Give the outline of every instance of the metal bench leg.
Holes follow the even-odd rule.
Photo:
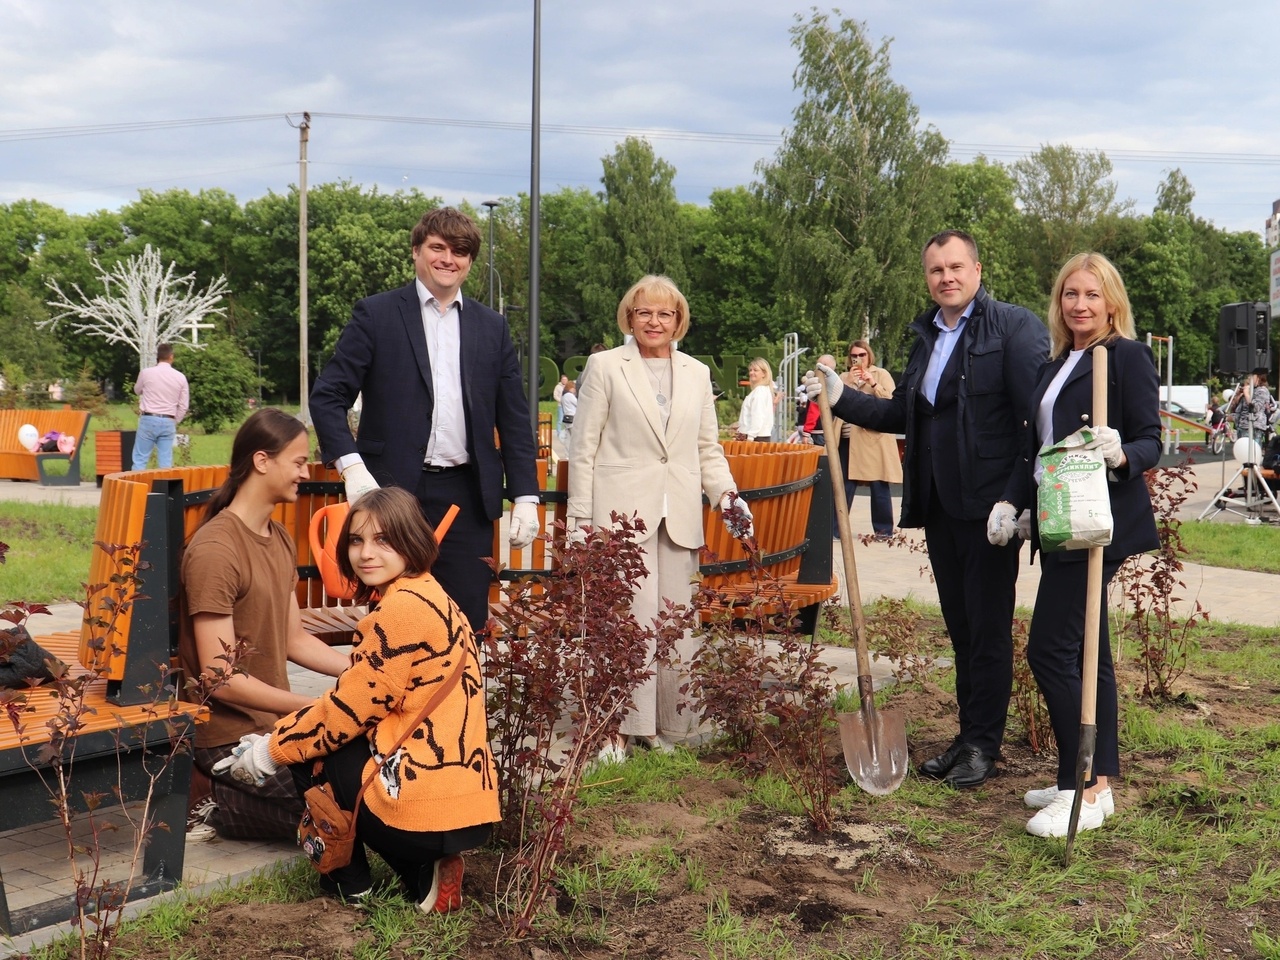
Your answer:
[[[147,887],[158,884],[158,888],[150,890],[147,895],[171,888],[181,881],[184,863],[189,792],[193,766],[191,754],[187,752],[174,757],[168,776],[170,783],[168,792],[157,800],[154,808],[156,827],[148,839],[145,851],[143,868]]]
[[[820,620],[821,603],[814,603],[801,608],[797,618],[800,626],[799,633],[810,636],[811,643],[817,643]]]
[[[0,934],[8,937],[13,935],[12,925],[6,897],[2,874],[0,874]]]

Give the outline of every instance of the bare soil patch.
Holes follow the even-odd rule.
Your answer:
[[[746,786],[737,779],[687,778],[672,802],[613,802],[581,811],[564,860],[565,865],[611,863],[669,848],[672,855],[654,893],[598,889],[575,898],[561,891],[556,904],[562,926],[531,942],[508,943],[493,911],[498,853],[484,850],[468,857],[464,893],[476,914],[469,942],[458,955],[510,960],[559,956],[616,960],[623,957],[675,958],[725,955],[699,938],[723,903],[764,938],[761,956],[1005,957],[1008,946],[974,935],[973,913],[981,907],[994,849],[1019,843],[1027,816],[1021,794],[1052,782],[1055,760],[1033,755],[1013,730],[998,777],[976,791],[960,792],[939,787],[880,798],[860,795],[829,835],[816,835],[805,820],[773,813],[745,800]],[[208,958],[350,957],[360,942],[376,938],[360,910],[318,898],[305,903],[213,907],[177,946],[124,938],[121,955],[147,960],[185,956]],[[1244,850],[1207,869],[1213,882],[1196,885],[1198,903],[1147,910],[1133,944],[1098,947],[1091,956],[1143,959],[1179,956],[1259,957],[1250,934],[1257,925],[1280,935],[1280,899],[1230,907],[1229,889],[1248,880],[1259,859],[1255,851]],[[1171,752],[1129,750],[1116,794],[1119,823],[1128,811],[1161,812],[1171,830],[1213,830],[1220,802],[1196,805],[1197,776],[1176,769],[1180,758]],[[1142,841],[1115,829],[1109,827],[1081,836],[1077,857],[1091,865],[1090,888],[1054,907],[1078,931],[1122,915],[1134,894],[1129,874],[1153,869]],[[1280,719],[1280,688],[1204,673],[1181,680],[1182,700],[1162,708],[1184,722],[1230,733],[1257,729]],[[955,736],[955,698],[928,683],[893,698],[910,722],[913,762],[932,756]],[[433,920],[425,919],[400,943],[383,943],[380,957],[414,957],[432,939]],[[1185,805],[1159,810],[1157,785],[1185,783]],[[910,826],[922,817],[947,825],[942,836]],[[1122,665],[1121,687],[1140,688],[1142,675]],[[832,764],[842,763],[835,737],[827,746]],[[691,884],[690,863],[695,863],[706,885]],[[1198,930],[1188,930],[1182,910],[1197,917]],[[1054,862],[1061,848],[1045,845],[1044,858]],[[949,931],[949,942],[940,946],[935,932]],[[708,756],[705,765],[725,764],[723,757]]]

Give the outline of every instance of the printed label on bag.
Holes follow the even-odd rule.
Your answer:
[[[1084,448],[1094,438],[1091,430],[1082,429],[1055,444],[1044,447],[1038,455],[1042,469],[1037,499],[1037,521],[1041,548],[1046,551],[1081,549],[1109,545],[1112,534],[1112,518],[1105,463],[1098,451]]]

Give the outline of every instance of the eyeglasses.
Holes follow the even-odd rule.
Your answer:
[[[848,355],[850,359],[858,359],[867,357],[869,355],[865,352],[855,352],[851,351]]]
[[[649,308],[633,308],[631,311],[634,316],[642,321],[646,322],[656,317],[661,323],[669,323],[675,320],[677,316],[677,312],[673,310],[660,310],[656,311]]]

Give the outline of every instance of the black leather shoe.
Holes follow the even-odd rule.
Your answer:
[[[996,760],[983,754],[978,747],[966,744],[961,747],[953,764],[943,779],[947,784],[959,788],[969,788],[978,786],[995,774]]]
[[[933,779],[943,779],[955,763],[958,756],[965,745],[958,736],[943,753],[919,765],[918,770],[920,775]]]

